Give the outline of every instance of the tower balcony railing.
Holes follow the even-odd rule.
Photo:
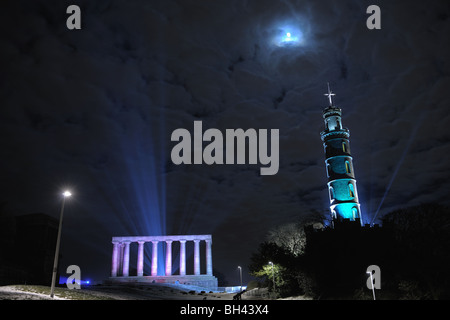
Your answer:
[[[321,132],[322,141],[323,140],[327,137],[332,137],[334,136],[339,137],[343,137],[348,138],[350,135],[350,130],[346,128],[342,128],[338,130],[331,130],[327,129]]]

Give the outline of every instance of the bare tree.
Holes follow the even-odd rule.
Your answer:
[[[272,242],[283,248],[284,248],[294,256],[296,257],[304,253],[304,251],[306,244],[306,234],[304,228],[307,226],[312,225],[316,229],[320,229],[324,226],[323,222],[325,218],[323,215],[317,212],[312,212],[297,222],[293,222],[278,226],[268,232],[267,239],[270,242]]]

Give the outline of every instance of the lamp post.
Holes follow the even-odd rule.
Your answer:
[[[275,286],[274,271],[274,266],[273,262],[269,261],[269,264],[272,265],[272,270],[273,282],[274,292],[275,290]]]
[[[372,272],[368,272],[370,271],[366,272],[366,273],[370,274],[371,284],[373,295],[373,299],[376,300],[375,295],[375,293],[373,281]]]
[[[58,231],[56,247],[55,251],[55,255],[53,269],[52,279],[50,297],[53,298],[54,296],[54,290],[56,278],[58,261],[59,251],[60,245],[60,241],[62,225],[63,216],[65,200],[66,198],[71,196],[71,194],[68,190],[63,193],[63,198],[60,215]]]
[[[241,266],[238,266],[238,268],[240,272],[240,290],[242,293],[242,270]]]

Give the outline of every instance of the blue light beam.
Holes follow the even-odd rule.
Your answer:
[[[392,176],[390,180],[383,196],[378,207],[374,216],[371,221],[370,225],[373,225],[374,222],[379,213],[379,212],[390,189],[399,171],[402,164],[403,163],[412,143],[414,140],[421,123],[423,122],[424,117],[424,113],[422,113],[419,120],[413,130],[411,134],[407,144],[401,156],[400,160],[399,160]]]

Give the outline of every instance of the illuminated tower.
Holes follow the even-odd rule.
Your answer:
[[[348,129],[343,127],[341,119],[341,109],[333,105],[332,98],[335,94],[331,93],[329,86],[327,95],[330,105],[323,110],[323,117],[325,124],[325,130],[321,132],[321,137],[324,146],[326,170],[328,179],[328,187],[330,202],[330,208],[332,217],[333,225],[337,222],[348,221],[353,221],[361,223],[361,214],[352,159],[349,141],[350,133]]]

